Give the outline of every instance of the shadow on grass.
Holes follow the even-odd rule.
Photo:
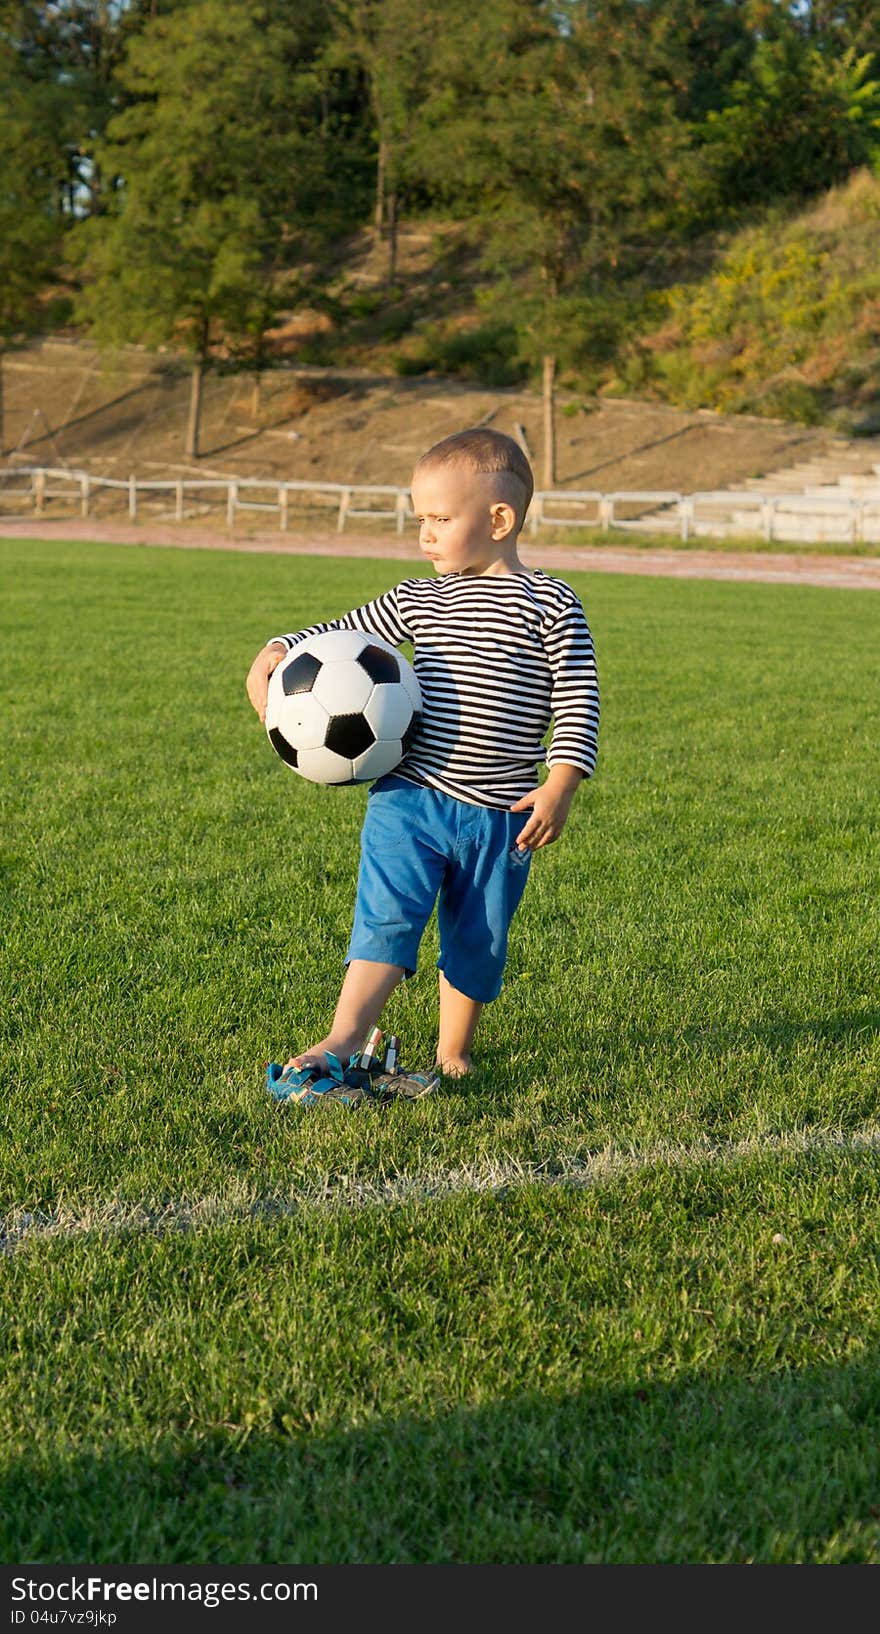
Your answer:
[[[876,1360],[716,1383],[704,1377],[553,1399],[534,1393],[480,1407],[439,1411],[434,1418],[387,1418],[321,1435],[289,1420],[280,1401],[259,1427],[174,1433],[141,1426],[145,1450],[112,1443],[55,1454],[38,1446],[7,1465],[2,1483],[3,1557],[8,1563],[308,1564],[359,1563],[880,1563],[878,1460],[880,1409]]]

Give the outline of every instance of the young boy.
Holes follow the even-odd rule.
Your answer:
[[[434,566],[435,579],[411,579],[336,620],[271,640],[256,657],[246,680],[249,699],[264,720],[269,674],[299,639],[316,631],[342,627],[375,634],[396,645],[410,640],[423,700],[423,727],[397,769],[371,785],[363,828],[354,922],[341,992],[328,1034],[286,1063],[293,1072],[328,1071],[328,1054],[345,1064],[376,1023],[393,988],[415,969],[420,939],[437,899],[440,938],[438,1068],[449,1076],[467,1073],[480,1012],[500,992],[510,923],[523,893],[533,852],[555,840],[563,829],[576,788],[595,768],[599,709],[594,646],[581,604],[570,586],[520,563],[516,544],[533,493],[533,472],[516,442],[495,430],[479,428],[451,435],[428,450],[416,464],[411,489],[421,551]],[[554,718],[544,783],[538,784],[537,763],[545,758],[541,739]]]

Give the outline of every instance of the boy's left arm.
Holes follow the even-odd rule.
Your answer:
[[[564,827],[577,787],[595,768],[599,719],[599,692],[592,636],[579,600],[569,588],[570,600],[545,635],[545,645],[553,678],[551,703],[555,725],[551,744],[547,754],[547,780],[510,806],[512,812],[532,810],[516,841],[519,850],[536,850],[558,838]]]
[[[518,850],[536,850],[558,838],[564,827],[574,795],[585,774],[578,766],[557,762],[549,768],[545,782],[524,796],[509,808],[513,813],[531,808],[531,815],[524,825],[516,841]]]

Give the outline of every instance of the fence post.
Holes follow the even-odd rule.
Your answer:
[[[279,524],[281,531],[287,531],[288,525],[288,490],[284,484],[280,484],[278,491]]]
[[[532,536],[536,536],[538,531],[539,521],[543,520],[543,509],[542,496],[534,493],[529,510],[529,520],[530,532]]]
[[[340,498],[340,502],[337,520],[337,533],[342,533],[344,529],[347,513],[350,507],[351,499],[351,490],[348,488],[344,488]]]
[[[128,509],[129,519],[133,521],[137,518],[137,483],[135,474],[131,474],[129,478],[128,491]]]
[[[680,536],[683,542],[688,542],[694,517],[694,502],[691,496],[684,496],[679,501],[680,529]]]
[[[175,489],[175,520],[179,522],[183,520],[183,482],[178,479]]]
[[[762,503],[763,536],[766,542],[773,542],[774,523],[775,503],[771,498]]]
[[[34,474],[32,485],[33,489],[35,513],[39,515],[43,514],[45,491],[45,473],[41,470]]]
[[[230,482],[228,486],[227,499],[227,527],[232,528],[234,524],[235,512],[237,501],[238,485],[234,482]]]
[[[402,535],[405,529],[405,525],[408,508],[408,496],[406,490],[398,490],[396,498],[396,530],[398,535]]]
[[[81,513],[83,518],[88,518],[89,514],[90,500],[90,479],[88,474],[84,474],[81,478]]]
[[[600,528],[604,530],[609,530],[612,528],[614,519],[614,500],[609,496],[604,496],[599,500],[598,507],[598,523]]]

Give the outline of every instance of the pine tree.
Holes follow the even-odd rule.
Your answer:
[[[709,110],[723,108],[728,98],[731,85],[747,71],[756,43],[752,0],[645,0],[654,46],[655,71],[673,94],[676,113],[681,120],[697,122],[704,119]]]
[[[31,80],[14,45],[0,39],[0,257],[0,352],[12,337],[39,327],[43,310],[42,302],[48,281],[56,274],[63,232],[63,221],[59,205],[65,160],[53,130],[46,87]],[[5,444],[1,363],[0,363],[0,451]]]
[[[787,8],[792,22],[815,46],[837,53],[851,48],[857,55],[868,54],[876,57],[880,52],[880,14],[875,0],[796,0]]]
[[[436,154],[435,179],[459,210],[468,210],[490,283],[483,301],[514,325],[522,355],[541,373],[544,409],[543,487],[555,484],[555,392],[559,365],[588,346],[597,353],[613,315],[617,281],[658,241],[686,188],[686,130],[675,114],[673,94],[652,12],[636,0],[562,0],[552,11],[529,0],[487,0],[485,7],[469,9],[456,0],[457,28],[449,33],[428,92],[423,117],[422,152]]]
[[[350,64],[363,76],[375,150],[375,182],[373,224],[377,239],[386,238],[388,246],[387,282],[392,286],[396,279],[398,229],[405,190],[416,174],[412,156],[417,140],[420,106],[424,96],[426,79],[433,68],[433,55],[437,32],[446,25],[446,10],[428,0],[416,9],[409,0],[335,0],[332,12],[334,33],[325,53],[325,65],[330,68]]]
[[[6,23],[24,73],[43,90],[45,116],[66,157],[63,206],[70,217],[87,213],[100,204],[101,175],[93,153],[117,104],[119,89],[113,79],[128,40],[142,27],[155,0],[130,0],[122,5],[111,0],[55,0],[51,5],[35,0],[0,0],[0,31]],[[166,8],[185,0],[162,0]]]
[[[747,75],[733,85],[725,108],[708,113],[703,132],[707,170],[719,214],[724,218],[746,207],[779,199],[808,195],[841,182],[854,168],[871,162],[880,149],[880,75],[872,70],[875,59],[868,52],[859,56],[851,46],[840,52],[821,49],[790,22],[774,36],[758,41]]]
[[[259,360],[262,338],[282,297],[278,276],[313,249],[322,219],[321,150],[311,139],[309,63],[296,60],[297,38],[284,6],[261,9],[241,0],[201,0],[150,20],[132,43],[117,77],[129,104],[109,122],[107,142],[97,150],[104,175],[114,179],[106,210],[80,227],[83,290],[78,309],[102,344],[130,341],[183,346],[192,359],[192,388],[185,452],[198,458],[202,380],[216,349],[249,346]]]

